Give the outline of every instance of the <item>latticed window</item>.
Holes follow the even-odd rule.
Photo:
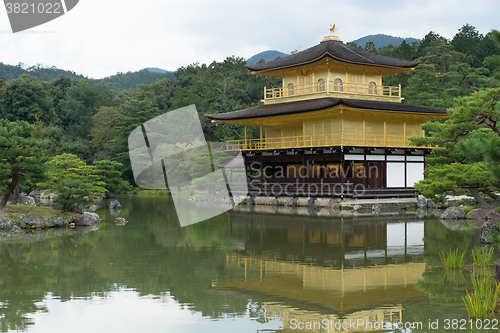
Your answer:
[[[377,94],[377,86],[375,82],[371,81],[369,84],[368,89],[368,93],[371,94]]]
[[[295,90],[294,87],[293,83],[289,83],[288,86],[288,95],[290,96],[294,95]]]
[[[343,91],[343,83],[341,79],[340,78],[336,78],[334,81],[334,91]]]
[[[318,82],[318,91],[320,91],[321,92],[326,90],[325,87],[325,81],[323,79],[319,79]]]

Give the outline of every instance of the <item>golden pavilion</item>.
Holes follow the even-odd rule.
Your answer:
[[[244,139],[227,141],[227,151],[242,151],[249,178],[249,195],[332,197],[370,197],[415,196],[414,183],[423,179],[424,159],[432,148],[410,146],[409,137],[426,135],[420,127],[425,121],[448,118],[447,109],[405,104],[401,95],[401,86],[383,86],[381,77],[411,71],[419,62],[392,58],[365,51],[343,43],[332,33],[315,46],[289,56],[272,61],[246,66],[251,74],[281,78],[282,86],[278,88],[264,88],[263,105],[243,110],[207,115],[213,122],[241,125],[245,128]],[[248,139],[248,126],[260,126],[260,138]]]

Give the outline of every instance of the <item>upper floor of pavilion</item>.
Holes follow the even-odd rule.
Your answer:
[[[317,45],[286,57],[263,63],[245,66],[250,70],[250,74],[281,78],[282,86],[275,88],[264,88],[264,104],[280,103],[311,99],[328,97],[388,102],[401,102],[401,86],[383,86],[381,77],[411,71],[419,62],[393,58],[371,53],[343,43],[338,37],[331,35],[336,28],[332,26],[330,36],[326,37]]]

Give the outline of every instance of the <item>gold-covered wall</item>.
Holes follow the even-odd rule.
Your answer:
[[[327,65],[323,63],[323,64],[315,66],[306,66],[292,70],[287,71],[282,73],[283,88],[288,88],[289,84],[293,84],[295,89],[301,89],[301,86],[308,85],[319,85],[319,81],[323,80],[325,83],[328,79],[332,84],[337,79],[341,80],[342,83],[352,85],[356,84],[361,85],[367,85],[371,82],[373,82],[378,86],[382,86],[382,72],[364,67],[357,67],[334,64]],[[316,92],[318,89],[310,89],[310,91],[294,91],[295,94],[301,93]],[[356,92],[353,86],[346,87],[345,92]]]
[[[345,140],[353,145],[357,145],[388,146],[392,146],[397,142],[405,146],[408,142],[407,138],[414,136],[424,136],[421,126],[427,119],[423,117],[403,115],[365,111],[364,112],[344,110],[341,112],[338,110],[331,110],[330,114],[320,117],[304,118],[302,125],[285,123],[283,125],[265,126],[265,136],[267,140],[281,141],[287,141],[292,142],[291,137],[300,137],[300,142],[318,146],[340,144],[340,139]],[[282,119],[286,120],[286,116]]]

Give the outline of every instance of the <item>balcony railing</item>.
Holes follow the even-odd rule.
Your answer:
[[[308,96],[313,97],[318,97],[335,96],[348,98],[384,100],[401,100],[401,86],[378,86],[350,83],[339,83],[327,80],[326,81],[319,83],[318,82],[310,84],[298,85],[276,88],[264,89],[264,100],[278,99],[283,98],[291,99],[292,98]]]
[[[301,136],[240,140],[231,140],[226,142],[228,151],[249,150],[287,149],[297,148],[318,147],[345,146],[362,147],[392,147],[397,148],[414,147],[409,145],[409,137],[393,135],[381,135],[343,134],[339,134],[317,136]]]

